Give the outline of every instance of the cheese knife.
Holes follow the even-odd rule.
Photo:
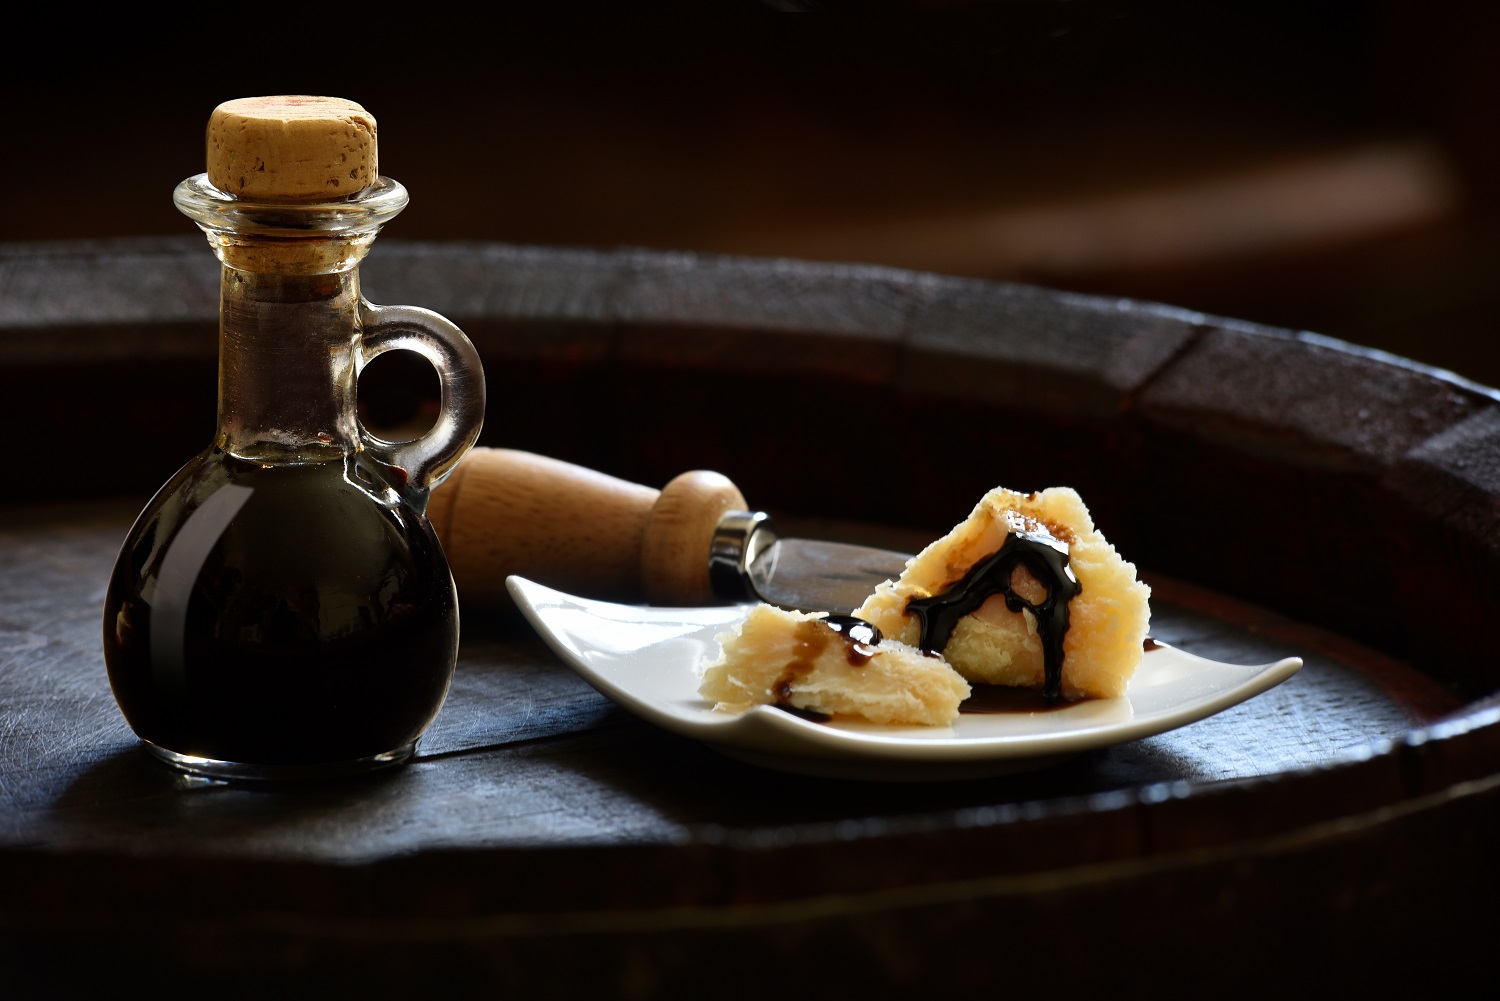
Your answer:
[[[699,470],[683,473],[658,490],[553,458],[511,449],[474,448],[430,497],[427,514],[447,555],[462,601],[475,607],[511,605],[505,577],[514,574],[584,597],[677,606],[762,601],[794,610],[847,613],[857,608],[880,582],[900,576],[910,555],[837,542],[779,537],[770,515],[750,509],[738,487],[721,473]]]

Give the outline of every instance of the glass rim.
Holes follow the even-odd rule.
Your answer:
[[[404,186],[389,177],[379,177],[374,184],[351,196],[324,202],[272,202],[241,199],[212,185],[206,172],[186,178],[174,190],[173,199],[177,208],[205,230],[250,235],[291,235],[336,234],[377,230],[406,207],[410,196]]]

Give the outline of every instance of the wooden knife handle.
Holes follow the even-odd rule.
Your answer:
[[[715,528],[724,512],[747,508],[740,490],[724,475],[704,470],[681,473],[660,491],[573,464],[527,452],[493,448],[474,448],[430,497],[428,515],[447,555],[461,599],[468,605],[502,607],[512,604],[504,583],[508,574],[520,574],[545,585],[584,596],[667,605],[700,605],[716,601],[709,580],[709,557]]]

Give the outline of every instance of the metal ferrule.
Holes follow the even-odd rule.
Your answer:
[[[725,513],[717,524],[710,547],[709,566],[710,585],[715,595],[726,600],[736,601],[759,600],[752,584],[751,570],[758,557],[777,540],[776,532],[770,516],[764,512],[730,510]]]

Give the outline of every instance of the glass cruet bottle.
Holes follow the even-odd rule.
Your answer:
[[[208,130],[208,171],[181,182],[173,196],[178,207],[201,227],[222,264],[218,420],[213,442],[169,479],[136,520],[117,558],[104,608],[104,649],[112,691],[127,721],[153,754],[184,771],[226,778],[276,779],[360,771],[405,761],[445,700],[458,656],[458,604],[448,563],[424,512],[429,494],[478,438],[486,400],[481,362],[466,336],[443,316],[417,307],[372,305],[361,296],[358,266],[379,231],[408,201],[403,186],[378,174],[374,120],[357,104],[333,98],[277,97],[234,100],[215,109]],[[368,433],[355,412],[358,373],[372,358],[388,350],[415,350],[437,369],[443,402],[431,430],[410,442],[385,442]]]

